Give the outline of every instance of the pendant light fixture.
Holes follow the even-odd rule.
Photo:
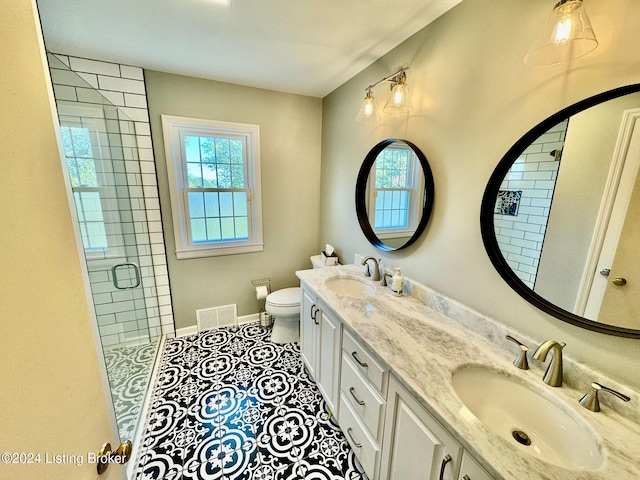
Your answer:
[[[552,14],[526,55],[524,59],[525,64],[533,66],[554,65],[567,62],[586,55],[594,50],[599,45],[583,4],[583,0],[561,0],[554,6]]]
[[[396,114],[407,113],[413,109],[406,81],[406,71],[409,67],[405,67],[369,86],[365,88],[366,94],[356,118],[356,122],[378,122],[381,118],[379,115],[373,94],[373,89],[377,86],[385,82],[391,82],[391,93],[383,108],[383,112],[387,113]]]

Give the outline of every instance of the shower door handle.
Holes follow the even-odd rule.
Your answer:
[[[141,283],[141,279],[139,266],[135,263],[131,262],[124,262],[126,263],[117,264],[112,267],[112,280],[114,285],[116,289],[124,290],[137,288]],[[135,274],[135,284],[121,286],[117,274],[117,269],[126,267],[133,267]]]

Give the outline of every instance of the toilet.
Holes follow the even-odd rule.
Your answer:
[[[280,344],[295,342],[299,341],[300,321],[300,311],[301,291],[300,286],[278,290],[269,294],[266,299],[265,309],[271,316],[275,317],[271,334],[271,342]]]
[[[300,313],[301,291],[300,287],[293,287],[291,288],[286,288],[270,293],[266,298],[265,308],[266,312],[275,317],[271,337],[271,341],[278,344],[298,342],[300,333]],[[324,264],[320,255],[311,257],[311,261],[313,268],[323,268]]]

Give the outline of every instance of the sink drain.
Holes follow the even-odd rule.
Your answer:
[[[531,445],[531,441],[529,437],[525,432],[517,430],[514,430],[512,433],[513,438],[519,443],[523,445],[527,446]]]

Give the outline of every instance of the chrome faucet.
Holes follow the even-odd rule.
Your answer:
[[[366,271],[365,276],[372,276],[372,280],[375,281],[379,281],[380,279],[380,271],[378,261],[373,256],[369,256],[365,258],[364,259],[361,264],[367,266],[367,270]],[[368,263],[366,263],[370,260],[373,260],[374,264],[374,271],[372,275],[370,271]]]
[[[553,356],[544,375],[543,380],[546,384],[554,387],[558,387],[562,386],[563,380],[563,372],[562,351],[566,344],[564,343],[559,343],[553,340],[549,340],[539,346],[533,355],[535,359],[544,362],[546,359],[548,352],[553,349]]]

